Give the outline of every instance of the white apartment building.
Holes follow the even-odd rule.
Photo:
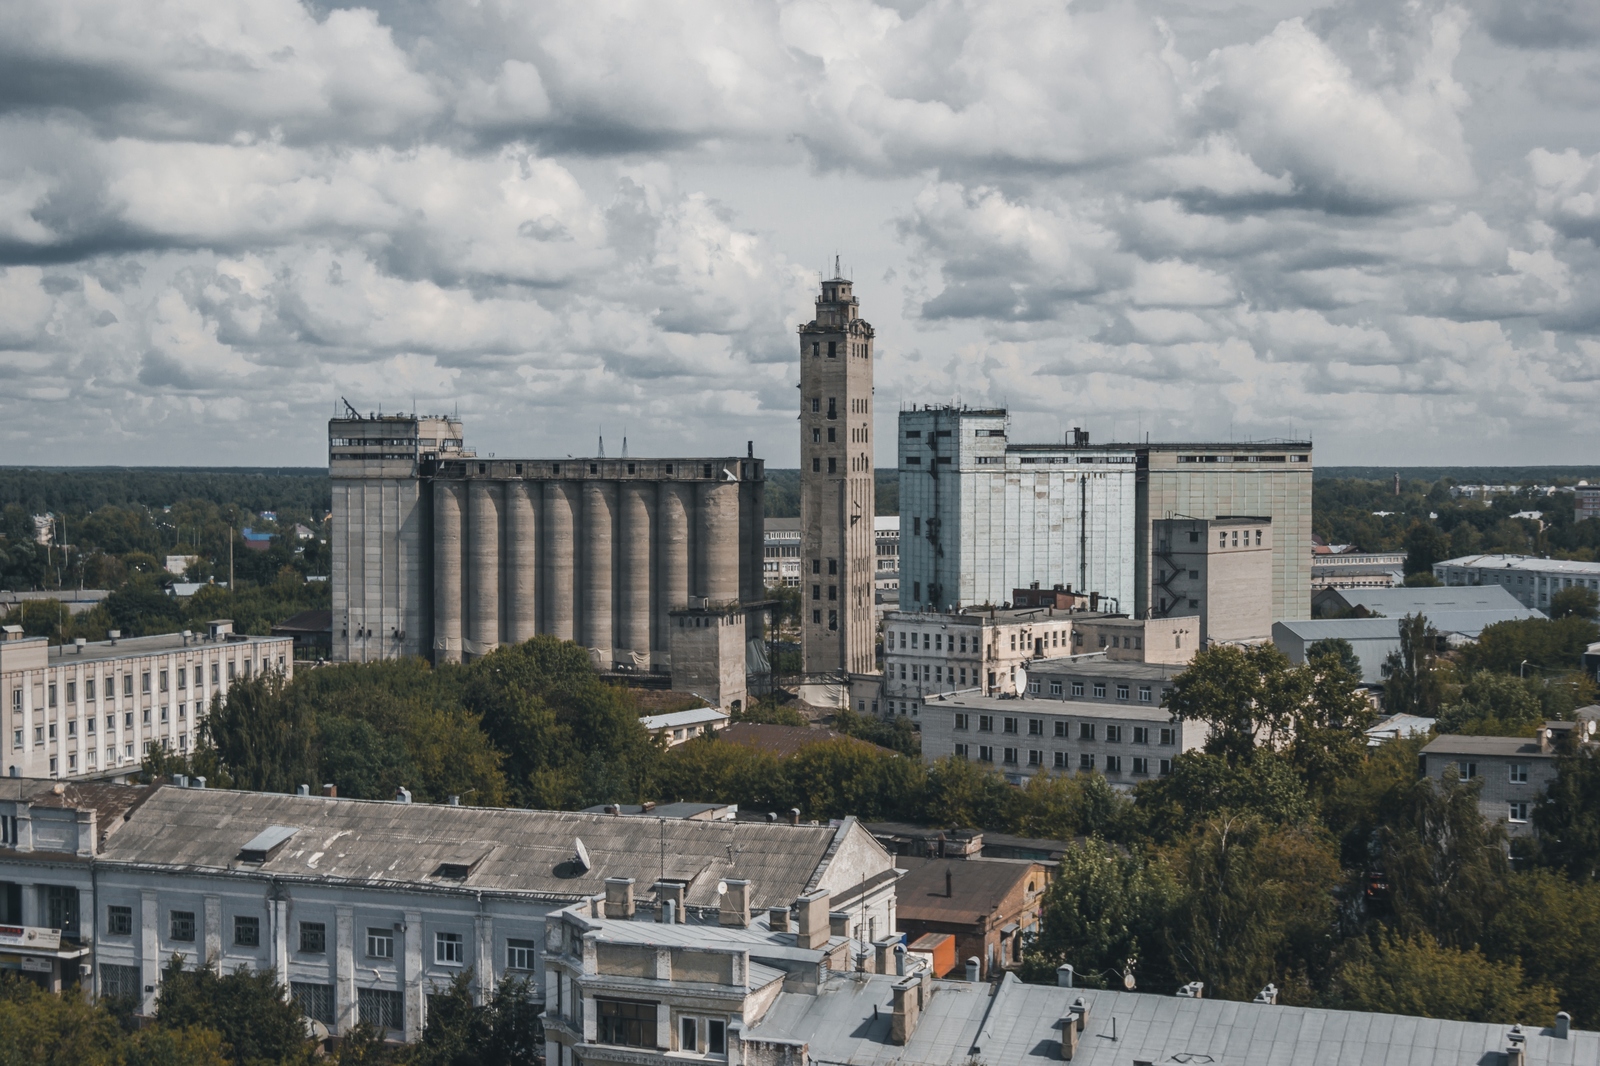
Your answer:
[[[18,627],[7,627],[0,651],[0,699],[4,700],[8,742],[6,773],[25,777],[88,778],[115,776],[139,769],[147,746],[158,743],[178,752],[188,751],[214,696],[224,694],[230,682],[272,672],[293,676],[293,638],[235,635],[230,620],[211,621],[203,634],[184,633],[110,640],[50,646],[45,638],[25,638]]]
[[[1565,588],[1578,587],[1600,592],[1600,563],[1550,559],[1530,556],[1497,554],[1467,556],[1435,563],[1433,574],[1446,586],[1499,584],[1526,607],[1542,610],[1549,606],[1551,596]]]
[[[880,706],[870,706],[866,696],[856,695],[857,711],[917,717],[923,704],[932,696],[960,691],[991,693],[1016,690],[1016,668],[1032,659],[1070,653],[1074,620],[1099,617],[1085,612],[1073,613],[1046,608],[945,612],[889,611],[884,621],[884,673]]]
[[[1176,754],[1203,746],[1208,728],[1200,722],[1176,721],[1155,703],[1090,701],[1061,698],[1024,698],[959,693],[925,704],[921,716],[922,752],[927,762],[954,755],[998,770],[1017,785],[1038,773],[1099,772],[1118,789],[1130,789],[1140,781],[1169,773]]]
[[[683,915],[717,914],[720,882],[747,871],[760,873],[749,900],[758,908],[781,906],[817,890],[879,929],[893,929],[896,874],[889,854],[853,817],[836,826],[675,819],[464,807],[184,788],[0,778],[0,925],[23,930],[0,957],[0,966],[36,973],[51,987],[79,986],[92,994],[133,997],[147,1015],[154,1007],[162,969],[175,953],[190,967],[212,958],[224,969],[275,970],[307,1013],[334,1035],[367,1021],[393,1038],[415,1040],[424,1026],[425,1000],[471,966],[483,997],[506,975],[528,978],[536,996],[546,995],[544,955],[549,914],[603,890],[607,876],[670,885]]]
[[[800,547],[800,520],[796,518],[765,518],[763,532],[763,581],[768,586],[799,587],[801,580]]]
[[[1098,592],[1125,613],[1133,610],[1136,587],[1137,449],[1131,445],[1090,446],[1084,433],[1074,437],[1075,444],[1008,445],[1006,411],[929,406],[900,412],[898,452],[902,546],[900,601],[902,610],[940,610],[1007,603],[1013,590],[1036,582]]]

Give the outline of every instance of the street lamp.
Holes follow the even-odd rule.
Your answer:
[[[1525,668],[1529,662],[1528,660],[1522,660],[1519,666],[1519,678],[1525,678]]]

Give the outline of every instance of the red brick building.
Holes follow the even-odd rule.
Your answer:
[[[956,973],[960,973],[970,957],[979,958],[981,976],[1018,964],[1023,937],[1037,928],[1048,872],[1040,863],[975,859],[925,859],[898,856],[894,863],[908,872],[897,885],[897,926],[911,942],[926,933],[947,933],[956,937]]]

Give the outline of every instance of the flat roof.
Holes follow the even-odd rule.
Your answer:
[[[1085,657],[1033,660],[1024,664],[1031,678],[1061,675],[1080,675],[1088,677],[1125,678],[1132,680],[1169,681],[1187,668],[1181,665],[1109,660],[1097,653],[1092,657]]]
[[[1134,719],[1165,723],[1173,721],[1173,714],[1152,703],[1142,703],[1130,700],[1087,701],[1031,695],[1025,698],[983,695],[974,693],[938,697],[923,700],[923,713],[938,709],[969,710],[1002,715],[1070,715],[1080,717]]]
[[[652,715],[642,716],[639,720],[646,730],[654,731],[660,729],[683,727],[728,720],[730,715],[726,712],[714,707],[707,706]]]
[[[1525,738],[1445,734],[1437,737],[1422,749],[1423,755],[1462,755],[1555,758],[1554,753],[1543,751],[1536,740]]]
[[[291,636],[249,636],[234,634],[232,639],[209,640],[198,634],[185,639],[181,633],[173,633],[88,643],[80,650],[73,644],[48,646],[48,666],[54,667],[82,662],[98,662],[160,654],[172,651],[198,651],[235,645],[254,645],[262,643],[291,641]],[[6,650],[21,650],[46,639],[41,637],[9,642]]]
[[[1589,577],[1600,576],[1600,562],[1590,562],[1553,559],[1522,555],[1498,554],[1482,554],[1460,557],[1439,562],[1434,566],[1489,569],[1507,569],[1523,571],[1557,572],[1579,574]]]

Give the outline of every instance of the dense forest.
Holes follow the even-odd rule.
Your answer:
[[[765,515],[774,518],[790,518],[799,516],[799,497],[800,473],[799,469],[767,467]],[[875,472],[875,506],[877,515],[899,515],[899,491],[898,470],[894,468],[878,468]]]

